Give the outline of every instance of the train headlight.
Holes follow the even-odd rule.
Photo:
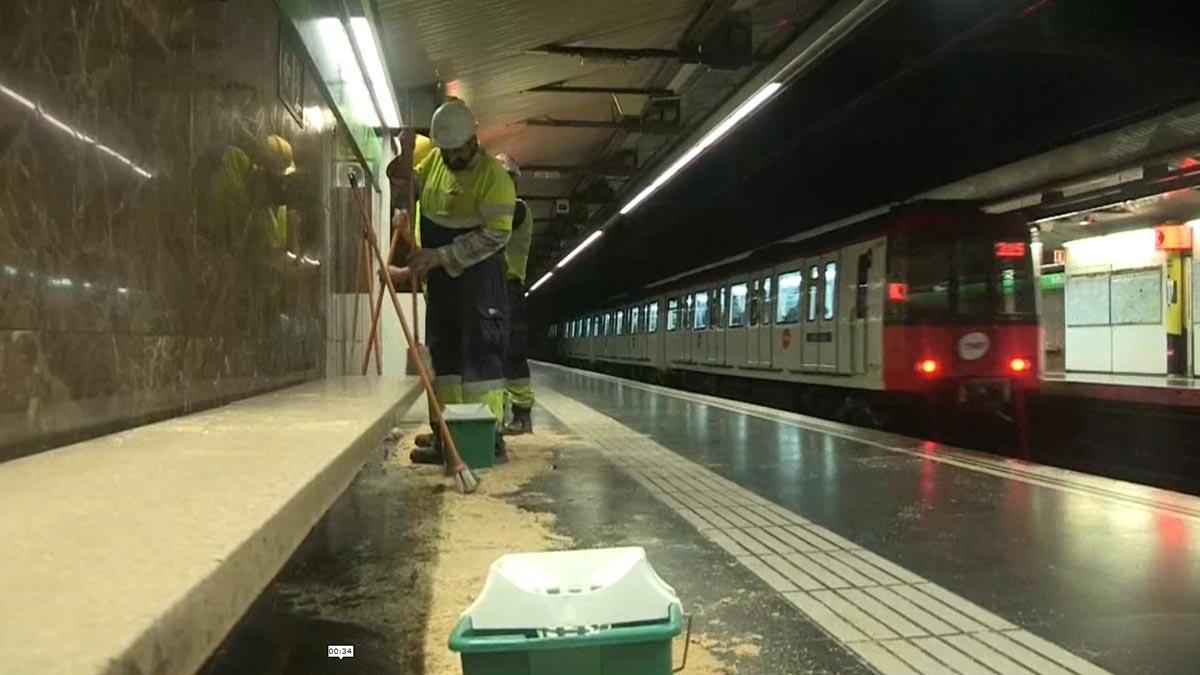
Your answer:
[[[926,358],[917,362],[915,368],[917,372],[923,375],[930,376],[937,374],[940,369],[940,364],[936,359],[930,358]]]
[[[1014,373],[1019,374],[1029,372],[1032,368],[1032,364],[1031,360],[1023,357],[1013,357],[1008,364],[1009,370]]]

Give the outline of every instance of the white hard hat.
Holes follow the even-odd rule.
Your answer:
[[[504,168],[506,172],[515,177],[519,177],[521,173],[519,165],[512,157],[505,153],[496,155],[496,159]]]
[[[456,98],[441,105],[433,114],[431,125],[431,137],[435,145],[440,148],[450,149],[462,147],[476,133],[476,122],[472,113],[464,102]]]

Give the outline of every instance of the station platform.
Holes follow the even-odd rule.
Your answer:
[[[1085,398],[1104,401],[1184,408],[1200,408],[1200,379],[1180,376],[1066,372],[1048,372],[1043,374],[1041,392],[1048,395]]]
[[[366,459],[417,400],[421,389],[416,379],[343,377],[318,380],[211,409],[0,463],[0,675],[75,675],[133,673],[189,675],[198,669],[359,472]]]
[[[1200,658],[1200,498],[962,450],[766,408],[539,363],[534,369],[536,435],[513,439],[513,463],[484,472],[481,495],[456,496],[435,469],[407,465],[402,449],[369,464],[206,667],[204,674],[244,672],[249,663],[263,672],[455,673],[457,663],[445,648],[445,627],[469,602],[495,555],[520,549],[643,545],[662,576],[676,587],[695,625],[687,673],[1191,673]],[[320,651],[337,640],[358,641],[357,664],[328,663]]]

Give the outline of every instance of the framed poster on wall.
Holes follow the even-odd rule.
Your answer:
[[[303,127],[304,62],[295,37],[290,26],[285,22],[281,22],[279,29],[278,86],[278,95],[284,106],[299,126]]]

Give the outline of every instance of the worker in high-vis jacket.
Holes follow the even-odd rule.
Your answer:
[[[504,415],[504,359],[508,316],[504,249],[510,238],[515,200],[515,187],[502,166],[479,146],[474,116],[463,101],[454,98],[440,106],[433,115],[430,136],[434,147],[412,170],[420,208],[419,247],[410,254],[407,263],[410,273],[426,282],[426,335],[435,378],[435,392],[442,404],[484,402],[499,424]],[[410,455],[413,462],[441,464],[444,458],[437,438],[430,447],[419,447]],[[501,461],[508,459],[501,435],[497,435],[496,456]]]
[[[531,211],[523,200],[517,199],[513,216],[512,233],[505,250],[507,269],[507,295],[509,311],[509,327],[508,342],[504,360],[505,393],[512,420],[502,428],[502,432],[507,435],[519,435],[533,432],[531,413],[534,401],[527,355],[528,327],[525,297],[527,264],[532,240],[533,220]],[[520,175],[520,168],[516,161],[506,154],[497,155],[497,160],[502,164],[515,186]]]

